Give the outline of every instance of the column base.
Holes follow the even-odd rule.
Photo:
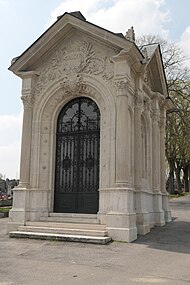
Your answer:
[[[164,210],[165,222],[168,223],[172,221],[171,212],[170,210]]]
[[[137,233],[140,235],[144,235],[150,232],[150,224],[149,213],[147,212],[143,212],[145,213],[138,213],[136,214],[137,226]]]
[[[13,190],[13,207],[11,211],[10,209],[10,215],[9,215],[11,222],[19,223],[24,224],[26,220],[27,221],[38,221],[41,216],[48,215],[48,211],[50,210],[50,206],[48,201],[50,201],[49,196],[50,190],[32,189],[28,188],[28,189],[21,188],[17,187],[17,188]]]
[[[165,218],[165,222],[167,223],[171,221],[172,220],[171,217],[171,212],[169,208],[169,196],[167,192],[165,192],[162,197],[163,210],[164,212]]]
[[[156,192],[155,194],[154,192],[153,202],[154,208],[153,206],[154,211],[153,209],[154,215],[154,220],[155,226],[161,226],[165,225],[165,218],[163,209],[163,205],[162,194],[161,192]]]
[[[107,223],[107,228],[109,236],[114,240],[118,241],[122,241],[131,242],[137,239],[136,217],[136,214],[134,213],[127,214],[125,213],[108,213],[107,216],[106,221],[107,219],[106,225]]]
[[[136,226],[135,228],[115,228],[107,227],[108,233],[108,234],[113,240],[118,241],[127,242],[131,242],[137,239],[137,230]]]
[[[162,210],[158,212],[154,212],[154,216],[155,226],[161,226],[165,225],[165,218],[164,211]]]
[[[28,192],[30,190],[17,186],[19,187],[14,188],[13,191],[13,206],[11,210],[9,212],[9,217],[11,222],[13,223],[24,224],[26,219],[26,203]]]

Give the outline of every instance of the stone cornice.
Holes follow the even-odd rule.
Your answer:
[[[21,71],[16,74],[22,79],[31,78],[36,78],[41,74],[39,72],[33,71]]]
[[[121,50],[120,53],[115,56],[113,56],[113,62],[117,62],[126,61],[126,59],[129,63],[131,68],[136,72],[140,72],[142,68],[142,66],[141,62],[143,58],[143,56],[142,55],[134,44],[133,44],[129,47]]]

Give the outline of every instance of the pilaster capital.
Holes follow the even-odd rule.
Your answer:
[[[160,118],[159,113],[160,112],[156,109],[154,109],[152,110],[150,115],[153,123],[158,123]]]
[[[34,100],[35,96],[34,98],[36,80],[39,74],[38,74],[34,71],[27,71],[25,72],[20,72],[19,75],[22,79],[22,94],[21,99],[23,102],[24,108],[30,108],[33,106]]]
[[[28,95],[30,94],[22,94],[21,99],[23,103],[24,107],[24,109],[32,108],[34,103],[34,95],[32,94]]]
[[[115,80],[115,84],[117,92],[117,96],[128,96],[127,88],[129,84],[129,82],[127,78],[120,78],[122,79],[117,79]]]
[[[135,109],[139,109],[139,110],[143,111],[143,99],[142,94],[140,94],[136,93],[134,97],[134,105]]]
[[[148,112],[151,111],[151,101],[149,97],[145,97],[144,95],[143,102],[143,109],[145,110],[142,110],[146,112],[147,110]]]

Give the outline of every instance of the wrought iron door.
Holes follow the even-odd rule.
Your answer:
[[[99,182],[99,162],[100,128],[100,114],[99,109],[95,102],[88,98],[80,97],[69,102],[60,112],[57,123],[56,148],[55,186],[54,212],[79,213],[97,213],[98,209],[99,193],[98,194]]]

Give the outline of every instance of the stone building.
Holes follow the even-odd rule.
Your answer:
[[[155,226],[161,226],[171,220],[170,211],[168,207],[168,195],[165,188],[165,163],[164,142],[165,114],[167,106],[167,90],[160,49],[158,44],[144,46],[140,49],[136,46],[133,28],[129,29],[125,35],[114,33],[88,22],[80,12],[73,12],[64,14],[22,54],[18,57],[13,59],[9,69],[22,79],[22,98],[24,109],[20,169],[20,184],[14,191],[13,207],[10,213],[10,222],[8,226],[8,231],[17,230],[20,225],[25,225],[29,222],[47,221],[50,217],[52,222],[70,217],[70,221],[76,222],[78,216],[81,222],[91,223],[92,217],[101,225],[105,225],[108,235],[114,240],[131,242],[137,238],[137,234],[145,235]]]

